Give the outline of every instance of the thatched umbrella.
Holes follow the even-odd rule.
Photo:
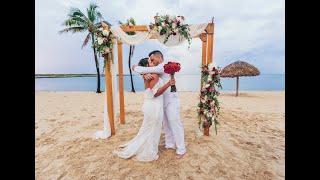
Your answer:
[[[230,64],[221,70],[220,77],[231,77],[229,78],[237,77],[236,86],[236,96],[238,96],[239,78],[241,76],[255,76],[260,75],[260,71],[257,68],[250,64],[246,62],[240,61],[239,60],[235,62]]]

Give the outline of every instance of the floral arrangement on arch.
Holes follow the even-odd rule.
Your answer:
[[[185,20],[184,16],[173,16],[167,15],[159,16],[158,13],[155,17],[154,15],[154,23],[150,23],[149,27],[150,29],[150,31],[155,31],[159,32],[160,35],[165,35],[165,38],[164,43],[166,43],[171,35],[175,36],[179,34],[179,39],[180,41],[182,36],[183,37],[187,39],[190,47],[192,38],[189,32],[190,32],[190,28],[188,24],[185,24]]]
[[[203,82],[203,86],[201,87],[199,101],[198,105],[199,129],[205,128],[209,128],[214,122],[215,127],[216,135],[217,133],[217,126],[219,123],[217,119],[220,109],[218,98],[220,94],[218,90],[218,88],[222,88],[220,82],[220,70],[218,66],[213,63],[211,63],[202,66],[201,81]]]
[[[95,30],[95,33],[97,38],[94,44],[95,49],[96,48],[99,55],[99,56],[104,57],[104,67],[107,63],[106,62],[109,56],[113,64],[113,55],[112,53],[115,37],[112,33],[107,25],[104,27],[102,27]],[[108,69],[110,68],[109,66]]]

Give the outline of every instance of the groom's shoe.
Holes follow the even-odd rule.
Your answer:
[[[175,147],[169,147],[165,145],[162,145],[161,148],[162,150],[167,149],[175,149]]]
[[[163,147],[166,149],[176,149],[175,146],[171,147],[164,145]]]
[[[176,154],[175,158],[176,156],[176,159],[180,159],[186,154]]]

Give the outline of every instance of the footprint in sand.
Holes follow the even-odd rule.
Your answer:
[[[55,122],[57,120],[55,119],[49,119],[50,122]]]

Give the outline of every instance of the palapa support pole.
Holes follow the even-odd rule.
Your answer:
[[[120,124],[125,124],[125,120],[124,105],[124,89],[123,76],[123,72],[122,55],[122,42],[118,40],[118,69],[119,87],[119,91],[120,109]]]
[[[238,92],[239,82],[239,76],[237,76],[236,79],[236,96],[238,96]]]

